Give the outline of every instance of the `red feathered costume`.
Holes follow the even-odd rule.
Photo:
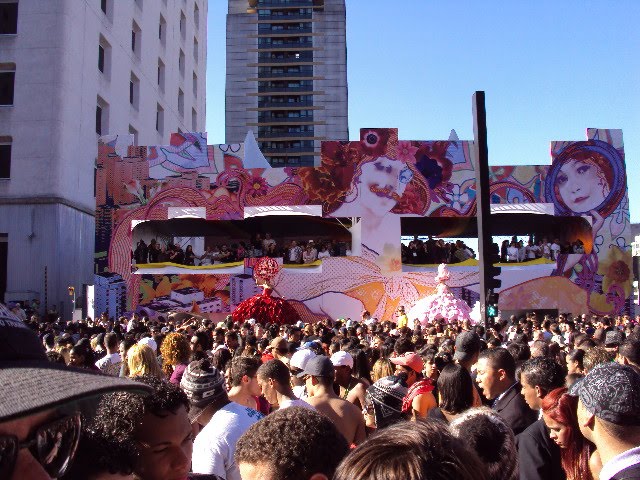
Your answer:
[[[252,318],[263,325],[267,323],[288,324],[293,324],[299,320],[299,315],[286,299],[271,296],[273,290],[268,287],[264,287],[263,292],[245,300],[239,304],[233,312],[232,315],[234,321],[243,322],[250,318]]]
[[[251,318],[262,324],[270,323],[285,324],[293,324],[299,320],[299,315],[287,300],[277,297],[272,297],[273,290],[269,285],[279,270],[281,268],[274,259],[267,257],[263,257],[256,264],[254,268],[254,277],[258,282],[262,281],[264,284],[263,292],[245,300],[238,305],[232,314],[233,321],[243,322]]]

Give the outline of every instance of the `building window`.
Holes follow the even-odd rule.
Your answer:
[[[129,97],[130,103],[135,109],[139,108],[140,83],[140,81],[132,71],[130,81]]]
[[[199,45],[198,41],[196,37],[194,37],[193,44],[193,55],[194,59],[196,62],[197,63],[199,55]]]
[[[0,35],[6,35],[17,34],[18,3],[17,1],[12,2],[0,2]]]
[[[194,10],[193,15],[194,23],[197,30],[199,28],[200,16],[199,8],[197,3],[195,1],[194,4]]]
[[[15,69],[16,68],[14,63],[9,63],[5,64],[0,64],[0,106],[10,106],[14,104]]]
[[[141,47],[141,42],[142,38],[140,28],[136,22],[134,21],[132,25],[131,42],[131,48],[134,54],[138,57],[140,57]]]
[[[132,135],[133,135],[133,145],[136,146],[138,145],[138,131],[131,125],[129,125],[129,134]]]
[[[183,39],[186,37],[186,18],[185,14],[181,10],[179,27],[180,29],[180,33]]]
[[[166,20],[162,14],[161,13],[159,23],[158,36],[160,41],[163,46],[166,44],[166,29],[167,27]]]
[[[160,104],[157,104],[156,120],[156,124],[155,126],[158,133],[162,134],[164,129],[164,110]]]
[[[112,20],[113,12],[113,0],[100,0],[100,6],[101,10],[107,18],[107,19]]]
[[[180,116],[184,116],[184,93],[182,89],[178,89],[178,111],[180,115]]]
[[[198,78],[196,73],[194,70],[193,74],[193,78],[192,83],[193,83],[192,88],[194,98],[197,98],[198,92]]]
[[[193,108],[192,107],[191,118],[191,127],[193,132],[197,132],[198,131],[197,120],[197,113],[195,109]]]
[[[158,61],[157,76],[157,81],[159,88],[163,91],[164,91],[165,85],[165,65],[159,57]]]
[[[111,47],[110,46],[104,37],[100,36],[99,40],[98,53],[98,68],[101,73],[103,73],[108,79],[110,76]]]
[[[106,135],[108,132],[108,103],[98,96],[96,107],[96,133],[99,135]]]
[[[12,137],[0,137],[0,179],[9,179],[10,177],[11,158],[12,144]]]
[[[100,71],[100,72],[104,73],[105,65],[105,51],[103,46],[99,44],[98,61],[98,67]]]
[[[181,50],[180,49],[179,56],[179,69],[181,76],[185,77],[184,76],[185,72],[185,55],[183,51]]]

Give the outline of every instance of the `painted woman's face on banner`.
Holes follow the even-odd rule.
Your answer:
[[[359,202],[367,208],[382,215],[390,211],[397,203],[400,197],[398,193],[399,189],[399,178],[401,170],[404,166],[403,162],[385,157],[379,157],[361,166],[362,172],[360,178]]]
[[[569,160],[563,164],[556,178],[556,183],[560,196],[562,200],[568,208],[577,213],[588,212],[595,209],[602,204],[608,194],[610,189],[605,176],[601,169],[595,162],[576,160]]]

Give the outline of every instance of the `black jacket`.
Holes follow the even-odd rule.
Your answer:
[[[560,448],[551,439],[547,427],[541,418],[532,424],[516,437],[516,444],[518,449],[518,453],[520,474],[520,480],[565,480],[566,476],[561,466],[560,455]]]
[[[521,383],[516,383],[500,400],[493,405],[493,409],[499,414],[512,429],[515,436],[524,431],[527,427],[537,420],[538,414],[527,405],[521,393]]]

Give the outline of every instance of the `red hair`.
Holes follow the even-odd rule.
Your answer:
[[[561,465],[566,474],[568,480],[594,480],[589,467],[589,461],[593,448],[590,442],[581,434],[577,417],[578,398],[567,394],[567,387],[554,389],[542,399],[542,410],[545,415],[566,427],[568,433],[567,448],[561,449]]]

